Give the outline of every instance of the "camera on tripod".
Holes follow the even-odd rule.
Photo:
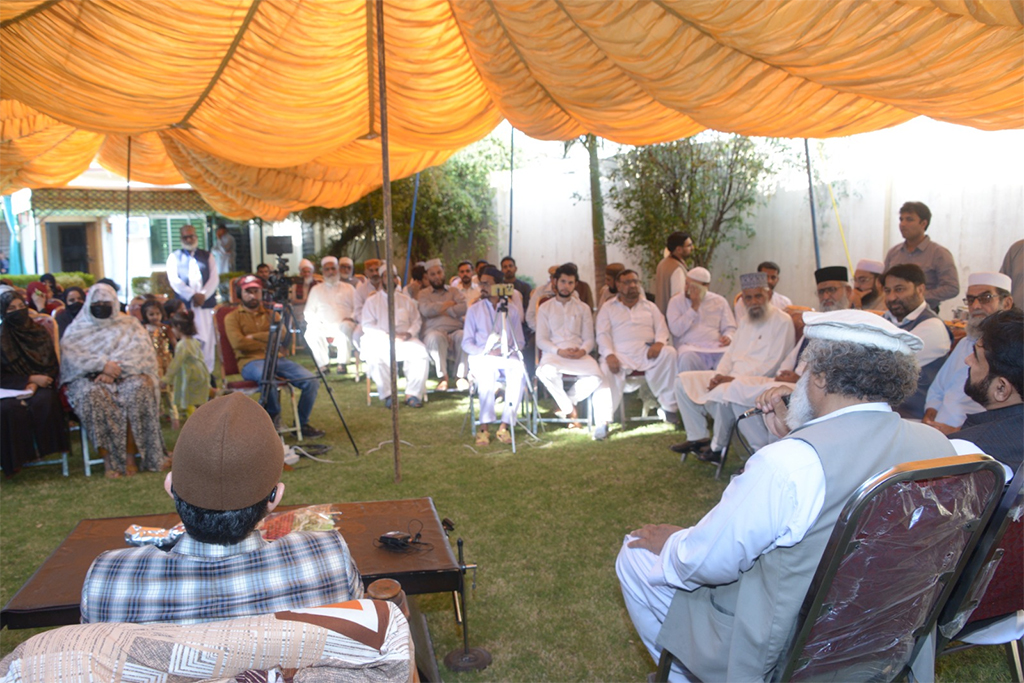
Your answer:
[[[264,292],[264,298],[265,302],[284,303],[289,300],[290,287],[293,283],[292,278],[286,275],[288,268],[288,259],[283,256],[292,252],[292,241],[290,236],[266,236],[266,252],[277,257],[276,269],[272,271],[268,279],[268,285]]]

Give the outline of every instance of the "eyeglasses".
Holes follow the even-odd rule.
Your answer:
[[[838,287],[833,286],[829,287],[823,287],[818,289],[817,292],[819,297],[824,296],[831,296],[835,294],[839,289]]]
[[[972,305],[976,300],[982,305],[986,305],[998,297],[996,295],[990,292],[985,292],[976,296],[966,295],[963,301],[968,307]]]
[[[181,241],[189,241],[196,240],[197,238],[196,234],[183,234],[185,235],[181,235]]]

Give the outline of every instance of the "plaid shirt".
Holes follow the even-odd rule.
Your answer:
[[[103,553],[92,563],[83,586],[81,605],[82,622],[174,623],[187,624],[266,614],[293,608],[320,606],[364,597],[361,577],[342,536],[336,532],[293,532],[273,542],[266,541],[255,531],[240,543],[228,546],[200,543],[185,533],[168,553],[153,547],[119,549]]]

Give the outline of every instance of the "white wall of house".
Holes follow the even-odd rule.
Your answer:
[[[865,257],[882,260],[888,249],[902,240],[898,228],[898,209],[904,201],[924,201],[934,213],[929,236],[951,250],[960,271],[962,292],[969,272],[997,270],[1009,245],[1024,236],[1024,131],[987,132],[919,118],[892,129],[822,142],[824,157],[818,154],[816,141],[811,141],[812,163],[822,178],[833,182],[838,206],[838,220],[827,193],[817,197],[821,265],[848,264],[839,226],[841,222],[852,263]],[[541,278],[549,265],[571,260],[579,264],[582,278],[594,283],[590,225],[589,184],[586,154],[575,154],[561,160],[562,142],[533,143],[549,147],[549,158],[536,158],[528,167],[515,170],[513,252],[522,273]],[[815,261],[805,169],[795,168],[778,178],[777,188],[756,211],[751,221],[756,234],[743,249],[721,245],[712,263],[713,289],[727,296],[735,295],[739,273],[753,271],[761,260],[774,260],[783,268],[779,290],[802,306],[816,303],[813,275]],[[508,251],[508,171],[492,175],[499,226],[498,243],[488,257],[496,261]],[[636,259],[616,245],[608,244],[608,261],[621,261],[635,268]],[[615,221],[614,213],[606,206],[606,220],[609,234]],[[960,298],[943,306],[943,315],[949,315]],[[601,156],[615,153],[610,145]]]

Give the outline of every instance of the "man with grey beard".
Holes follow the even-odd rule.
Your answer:
[[[991,272],[978,272],[969,275],[967,292],[964,299],[969,315],[966,327],[966,335],[949,354],[927,391],[923,422],[947,434],[958,430],[969,415],[981,412],[984,408],[964,392],[964,384],[968,376],[968,369],[965,360],[972,353],[979,334],[980,326],[987,316],[1001,310],[1010,310],[1014,304],[1009,290],[1012,285],[1009,277],[1001,273]]]
[[[683,664],[674,666],[668,680],[771,680],[774,669],[795,628],[803,599],[839,514],[851,494],[870,477],[900,463],[979,452],[973,443],[945,440],[939,431],[901,419],[893,409],[915,390],[917,369],[914,352],[923,342],[871,312],[848,310],[805,314],[806,370],[795,388],[775,386],[757,401],[769,426],[781,440],[757,451],[726,489],[719,503],[692,528],[649,524],[626,535],[616,565],[626,607],[640,637],[656,662],[665,647]],[[782,398],[792,394],[788,411]]]
[[[714,371],[690,371],[678,373],[675,389],[675,396],[688,440],[672,449],[679,453],[694,452],[703,460],[716,461],[727,444],[733,417],[724,396],[730,385],[737,377],[760,376],[767,379],[775,376],[786,355],[793,349],[795,337],[794,325],[790,316],[768,302],[771,295],[764,272],[741,275],[742,297],[746,313],[741,319],[732,342],[726,349]],[[709,436],[706,418],[709,414],[715,421],[714,437]]]
[[[774,378],[755,375],[736,377],[724,386],[717,401],[722,404],[708,409],[715,417],[714,436],[708,449],[712,453],[701,458],[706,461],[716,462],[728,447],[732,430],[740,416],[754,406],[757,397],[770,386],[787,385],[791,387],[800,379],[806,365],[803,353],[810,340],[805,336],[787,355]],[[818,269],[815,274],[820,312],[828,312],[850,309],[852,289],[845,266],[833,266]],[[752,449],[757,450],[773,440],[761,420],[745,420],[739,423],[743,434]],[[687,442],[669,447],[675,452],[684,454],[692,450],[692,445]],[[699,458],[704,451],[698,451]]]

